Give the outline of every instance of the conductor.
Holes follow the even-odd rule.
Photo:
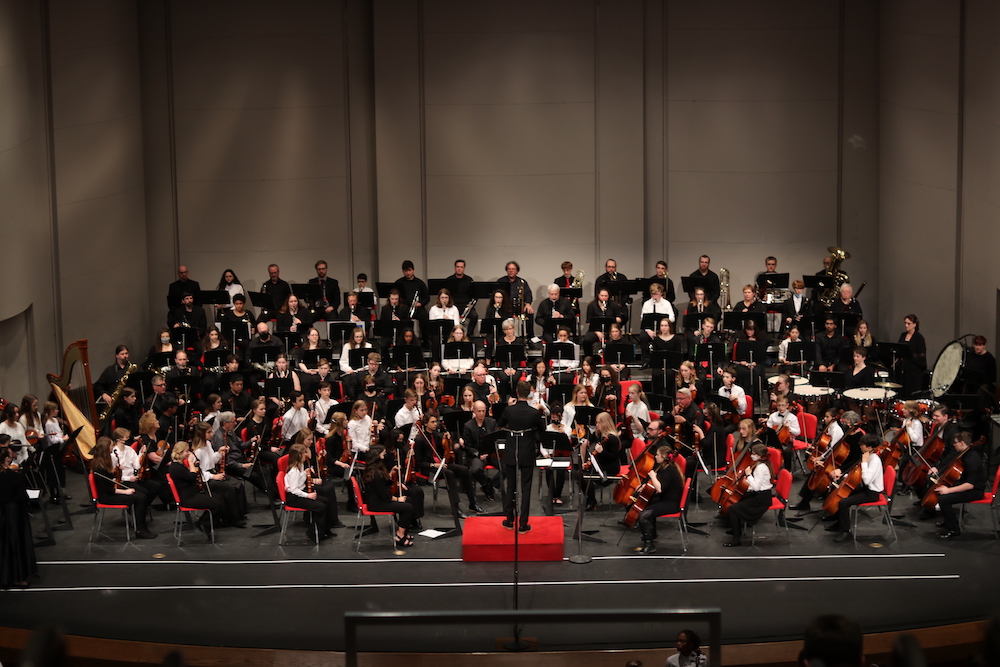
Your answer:
[[[531,384],[520,380],[516,386],[517,402],[505,409],[499,421],[500,428],[509,432],[509,436],[501,458],[506,483],[503,498],[503,507],[506,517],[502,525],[510,531],[514,528],[517,475],[519,471],[521,480],[521,506],[518,529],[519,533],[527,533],[531,528],[529,524],[531,488],[537,450],[545,428],[543,419],[539,411],[528,404],[527,400],[531,391]]]

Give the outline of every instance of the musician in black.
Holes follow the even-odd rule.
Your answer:
[[[363,306],[359,305],[359,297],[357,292],[352,291],[347,294],[345,306],[340,313],[338,319],[342,321],[348,321],[362,324],[367,327],[371,318],[371,314],[368,308]]]
[[[692,478],[691,493],[697,494],[696,484],[698,467],[700,462],[694,448],[697,440],[704,439],[704,415],[698,404],[694,402],[691,390],[686,387],[680,387],[675,394],[675,405],[670,416],[666,420],[668,424],[672,418],[674,427],[675,439],[680,453],[686,456],[686,477]]]
[[[460,518],[468,518],[459,508],[459,485],[467,496],[469,510],[472,514],[483,512],[482,508],[476,503],[474,482],[469,467],[455,463],[445,463],[446,454],[441,435],[438,431],[439,418],[435,415],[429,412],[421,418],[418,434],[414,440],[414,450],[417,469],[430,480],[433,480],[438,468],[444,466],[441,475],[446,481],[453,516]]]
[[[614,322],[620,324],[625,320],[620,306],[615,302],[610,300],[607,289],[600,289],[597,293],[597,298],[587,306],[587,321],[598,318],[611,318]],[[605,340],[604,331],[590,331],[581,339],[581,346],[584,357],[592,355],[594,345]]]
[[[317,319],[330,320],[335,319],[341,303],[341,298],[338,280],[327,276],[328,266],[326,261],[318,260],[314,266],[317,276],[309,280],[309,284],[320,286],[320,295],[314,306]]]
[[[503,524],[505,528],[513,530],[515,520],[515,498],[518,476],[521,482],[520,509],[518,530],[523,534],[531,530],[529,522],[530,512],[531,487],[538,447],[545,430],[544,420],[540,412],[529,405],[527,400],[531,392],[530,384],[520,380],[516,385],[517,402],[505,409],[498,424],[500,428],[508,431],[507,438],[501,461],[506,482],[503,498],[504,511],[506,518]]]
[[[426,282],[414,276],[415,270],[413,262],[406,259],[401,265],[403,276],[395,281],[394,286],[400,292],[401,304],[406,315],[410,319],[410,310],[413,309],[412,319],[416,319],[421,325],[421,336],[428,338],[425,331],[427,324],[427,306],[431,300]]]
[[[533,332],[530,316],[534,314],[532,292],[528,282],[519,276],[520,265],[514,261],[509,261],[505,266],[506,275],[497,280],[497,285],[505,291],[509,299],[514,317],[522,315],[529,316],[525,323],[525,330],[524,335],[530,337]]]
[[[990,395],[994,393],[997,381],[997,365],[995,357],[986,349],[987,339],[981,335],[976,335],[973,340],[972,353],[965,356],[966,364],[963,376],[967,388],[964,393],[972,393],[984,385]]]
[[[182,306],[182,297],[185,292],[194,295],[195,303],[199,306],[201,305],[200,296],[200,286],[198,282],[188,278],[188,268],[182,264],[177,270],[178,280],[169,285],[167,299],[168,310],[173,310]]]
[[[721,292],[721,283],[718,275],[714,272],[710,270],[710,257],[706,255],[702,255],[699,259],[699,268],[690,274],[690,278],[704,278],[707,282],[705,289],[705,298],[709,303],[716,304]],[[688,295],[693,302],[694,294],[693,292]]]
[[[119,382],[126,372],[130,364],[129,359],[129,351],[126,345],[118,345],[115,349],[115,362],[106,368],[98,379],[93,385],[94,394],[100,398],[104,403],[110,403],[112,394],[116,388]]]
[[[454,261],[454,273],[445,280],[444,286],[450,293],[454,304],[458,309],[460,314],[464,314],[473,297],[474,280],[465,273],[466,263],[462,258]],[[474,307],[469,312],[465,321],[468,335],[473,337],[475,328],[478,322],[478,315]]]
[[[136,536],[141,539],[153,539],[158,536],[147,528],[146,518],[147,508],[152,498],[143,489],[116,483],[116,466],[111,455],[113,444],[112,439],[101,436],[92,451],[92,471],[97,492],[97,500],[103,504],[127,505],[132,508],[136,529]]]
[[[257,321],[253,313],[245,309],[246,297],[241,294],[233,296],[233,309],[224,311],[222,318],[222,325],[226,336],[233,336],[233,341],[234,346],[244,347],[251,337]]]
[[[784,320],[784,324],[786,329],[795,323],[799,322],[803,316],[809,315],[813,310],[813,306],[810,300],[804,295],[805,285],[801,279],[796,279],[791,283],[792,291],[792,295],[782,305],[782,309]]]
[[[495,452],[483,452],[481,445],[482,439],[486,436],[496,432],[499,428],[497,421],[487,415],[487,405],[482,401],[478,400],[473,403],[473,418],[468,420],[463,426],[462,435],[459,440],[461,448],[456,451],[457,455],[464,454],[464,463],[469,466],[472,476],[479,484],[487,500],[491,501],[495,499],[494,483],[489,480],[485,468],[487,464],[499,469],[500,465]],[[499,487],[499,479],[495,485]]]
[[[193,293],[186,292],[182,295],[181,306],[170,311],[167,318],[167,326],[174,329],[183,327],[191,329],[193,334],[188,340],[192,348],[204,336],[207,329],[207,319],[204,309],[200,306],[195,304]]]
[[[545,342],[551,342],[552,336],[546,326],[551,320],[556,320],[567,326],[572,325],[574,317],[573,309],[569,300],[560,297],[560,287],[554,283],[548,287],[548,298],[539,304],[535,318],[535,322],[544,329],[542,337]]]
[[[939,496],[938,502],[942,515],[944,531],[938,534],[939,539],[948,540],[953,539],[961,534],[960,524],[953,505],[980,500],[984,497],[988,482],[987,472],[979,451],[972,448],[972,435],[963,430],[955,436],[952,442],[954,453],[948,462],[930,469],[930,475],[935,476],[941,471],[946,471],[957,458],[961,457],[962,472],[954,486],[939,485],[935,489]]]
[[[220,428],[216,429],[213,438],[213,448],[218,452],[224,445],[229,447],[225,463],[225,470],[228,475],[245,479],[271,498],[277,498],[276,475],[278,457],[258,435],[251,436],[248,441],[244,441],[236,428],[238,424],[234,413],[226,411],[219,414]]]
[[[655,492],[644,510],[640,513],[638,521],[644,545],[639,552],[643,555],[655,554],[656,524],[656,517],[680,512],[684,481],[677,461],[679,454],[671,447],[667,445],[655,446],[654,467],[649,473],[648,482],[654,488]]]
[[[863,311],[859,301],[854,298],[853,287],[848,283],[844,283],[840,289],[840,298],[834,301],[831,307],[831,311],[835,314],[855,314],[863,318]],[[848,332],[849,334],[854,332]]]
[[[605,264],[605,273],[599,276],[595,280],[595,299],[601,289],[608,289],[610,295],[615,283],[619,283],[628,279],[624,274],[618,273],[616,260],[612,259],[608,259]],[[627,307],[631,300],[630,296],[626,294],[617,293],[611,296],[611,301],[618,304],[621,308],[623,314],[623,318],[627,320]]]
[[[816,351],[815,358],[820,372],[833,371],[838,363],[842,350],[847,347],[849,343],[837,330],[836,321],[831,318],[827,318],[824,323],[824,331],[816,336]]]
[[[654,284],[660,284],[663,289],[664,300],[672,304],[676,299],[676,295],[674,285],[668,274],[668,266],[665,261],[661,260],[655,264],[655,274],[649,278],[650,282],[650,288]],[[645,301],[652,297],[648,287],[644,290],[643,299]]]
[[[269,279],[262,284],[260,291],[261,294],[265,294],[270,296],[270,302],[265,306],[260,315],[261,320],[269,319],[273,318],[292,292],[290,285],[280,277],[280,270],[277,264],[270,264],[268,268]]]

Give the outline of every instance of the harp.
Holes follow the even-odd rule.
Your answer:
[[[82,456],[88,460],[92,459],[91,451],[96,444],[97,432],[95,426],[98,422],[98,415],[93,390],[89,365],[87,340],[78,340],[68,346],[64,354],[63,363],[60,375],[48,374],[46,376],[52,388],[53,394],[72,430],[80,429],[76,439],[77,446]]]

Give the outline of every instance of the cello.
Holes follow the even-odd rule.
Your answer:
[[[637,459],[632,456],[631,447],[626,451],[630,462],[630,467],[628,472],[617,484],[614,491],[613,498],[616,503],[626,506],[631,502],[633,496],[648,476],[655,464],[655,452],[663,436],[660,436],[647,445]]]
[[[826,424],[823,430],[814,441],[810,447],[805,450],[806,468],[812,473],[818,464],[812,459],[819,458],[824,458],[832,440],[832,436],[829,431],[832,424],[839,420],[836,418]]]
[[[981,438],[956,455],[943,470],[939,471],[936,475],[927,474],[932,483],[921,500],[922,509],[933,511],[939,500],[939,493],[936,489],[941,486],[950,487],[955,485],[961,477],[964,471],[963,456],[973,447],[977,447],[985,442],[985,436]]]
[[[710,490],[710,497],[718,504],[723,515],[728,515],[728,507],[740,499],[747,488],[745,477],[748,469],[752,466],[753,462],[749,455],[749,450],[755,441],[746,443],[725,473],[713,485]]]
[[[942,436],[946,429],[946,425],[934,429],[934,434],[914,455],[912,461],[905,467],[901,476],[903,484],[913,487],[919,487],[926,481],[929,470],[939,461],[944,453],[946,446]]]

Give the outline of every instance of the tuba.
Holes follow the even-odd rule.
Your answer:
[[[725,268],[721,268],[719,272],[720,280],[720,294],[725,296],[724,303],[724,311],[728,312],[732,311],[732,306],[730,300],[730,274],[729,270]]]
[[[824,290],[818,299],[828,311],[831,308],[833,303],[838,297],[842,286],[850,281],[848,274],[840,270],[841,263],[851,257],[850,253],[836,246],[831,246],[827,248],[833,261],[830,270],[826,275],[834,277],[834,285]]]

